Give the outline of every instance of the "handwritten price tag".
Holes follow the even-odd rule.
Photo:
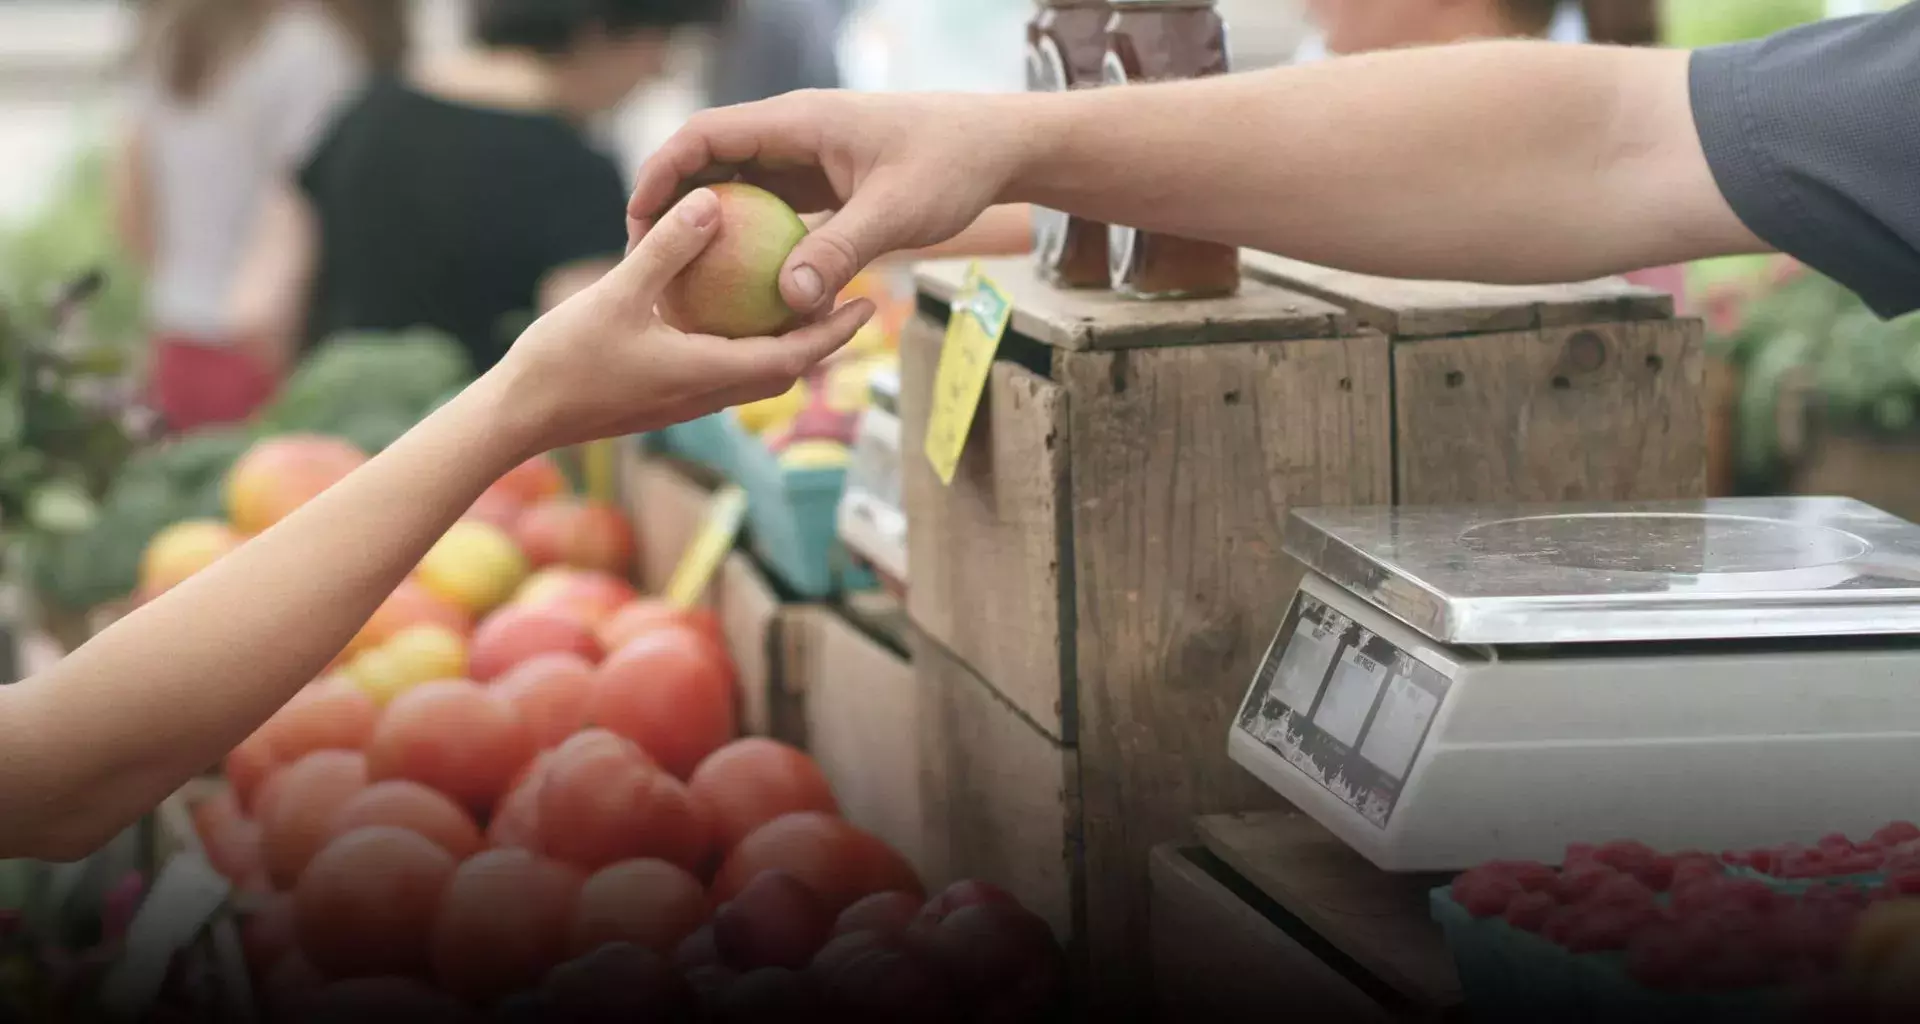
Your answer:
[[[716,494],[701,532],[695,537],[667,585],[665,597],[673,606],[684,609],[694,607],[705,593],[715,572],[734,544],[742,524],[747,504],[746,492],[737,485],[728,485]]]
[[[966,284],[954,301],[934,387],[925,451],[943,484],[950,486],[973,423],[995,355],[1010,321],[1013,306],[1005,293],[982,273],[977,263],[969,269]]]

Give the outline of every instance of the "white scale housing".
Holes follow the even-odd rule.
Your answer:
[[[1812,841],[1835,830],[1858,839],[1891,820],[1920,819],[1920,528],[1853,500],[1827,498],[1766,498],[1624,505],[1310,509],[1291,514],[1285,548],[1309,570],[1229,733],[1230,756],[1385,871],[1453,871],[1503,857],[1558,862],[1568,843],[1637,839],[1663,849],[1723,850]]]

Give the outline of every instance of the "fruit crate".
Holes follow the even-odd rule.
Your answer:
[[[657,451],[706,467],[741,486],[747,494],[746,545],[776,578],[803,599],[823,599],[840,593],[873,590],[878,584],[872,573],[856,567],[839,539],[837,525],[838,508],[848,475],[843,468],[785,468],[764,443],[748,432],[730,410],[664,429],[651,436]]]

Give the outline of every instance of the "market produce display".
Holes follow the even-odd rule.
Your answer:
[[[770,739],[738,735],[734,667],[712,612],[681,609],[642,594],[605,566],[608,551],[632,552],[632,531],[618,514],[572,497],[544,458],[521,467],[489,491],[487,517],[517,507],[501,526],[475,515],[457,525],[382,606],[338,661],[225,759],[226,788],[193,810],[211,864],[249,896],[242,935],[261,1000],[275,1019],[332,1019],[334,1015],[561,1020],[795,1020],[814,1013],[871,1020],[1039,1020],[1063,991],[1062,954],[1048,926],[998,889],[973,881],[933,894],[901,853],[843,817],[830,784],[806,752]],[[279,438],[237,460],[229,494],[298,496],[333,469],[337,442]],[[238,527],[211,521],[161,537],[172,580],[219,553]],[[525,527],[550,518],[585,524],[586,538]]]
[[[1466,871],[1433,895],[1435,915],[1446,929],[1473,1005],[1537,1013],[1568,1011],[1641,1015],[1684,1012],[1686,1020],[1806,1020],[1860,1008],[1920,1010],[1920,985],[1907,969],[1920,957],[1920,826],[1897,821],[1858,841],[1836,833],[1811,846],[1792,844],[1750,851],[1662,853],[1632,840],[1570,847],[1558,868],[1535,862],[1494,862]]]

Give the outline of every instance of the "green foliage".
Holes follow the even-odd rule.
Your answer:
[[[95,270],[107,275],[104,290],[91,301],[78,327],[91,338],[130,357],[138,352],[144,337],[144,287],[141,271],[120,244],[116,230],[108,174],[108,158],[103,148],[82,153],[59,179],[59,185],[35,216],[12,231],[0,232],[0,305],[16,311],[23,330],[44,331],[50,326],[43,316],[48,298],[70,280]]]
[[[334,337],[312,354],[285,384],[271,407],[262,414],[263,425],[274,432],[317,432],[351,437],[371,451],[379,451],[432,409],[444,395],[465,385],[472,373],[464,348],[438,332],[422,330],[389,335],[359,334]]]
[[[1758,38],[1819,19],[1825,15],[1825,0],[1664,0],[1662,11],[1666,43],[1677,47],[1690,48]]]

